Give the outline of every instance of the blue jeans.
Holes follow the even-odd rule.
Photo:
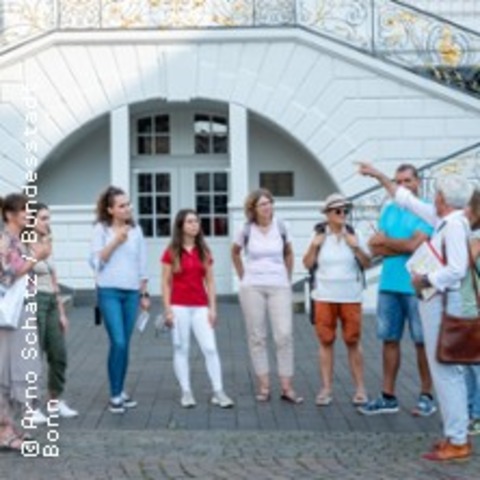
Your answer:
[[[120,395],[124,388],[124,382],[128,366],[129,350],[130,339],[133,331],[139,306],[139,290],[126,290],[114,288],[108,288],[98,287],[98,303],[110,341],[110,347],[108,359],[108,369],[111,397],[116,397]]]
[[[377,337],[384,342],[399,342],[402,338],[406,321],[408,323],[411,339],[416,344],[424,344],[423,330],[420,317],[418,300],[415,295],[402,293],[381,291],[379,292],[377,310]]]
[[[480,365],[472,365],[465,367],[465,372],[467,387],[468,398],[469,414],[469,418],[476,420],[480,420]]]

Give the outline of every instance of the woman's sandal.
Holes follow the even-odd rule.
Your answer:
[[[364,392],[357,392],[352,399],[352,403],[355,407],[359,407],[365,405],[368,401],[368,397],[366,393]]]
[[[255,397],[258,402],[268,402],[270,399],[270,393],[269,389],[260,389],[256,395]]]
[[[289,391],[283,391],[280,397],[282,399],[281,400],[294,404],[300,404],[304,401],[303,397],[297,395],[295,391],[291,390]]]
[[[329,392],[321,392],[316,396],[315,403],[318,406],[328,406],[332,403],[333,397],[332,399],[332,394]]]

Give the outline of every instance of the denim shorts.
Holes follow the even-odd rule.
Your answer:
[[[408,322],[411,340],[417,344],[424,344],[423,332],[418,307],[418,300],[416,295],[393,292],[379,292],[377,311],[377,336],[380,340],[387,341],[399,341],[402,339],[406,321]]]

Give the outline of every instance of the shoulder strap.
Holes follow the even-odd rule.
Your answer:
[[[246,251],[248,245],[250,233],[251,231],[251,223],[246,221],[243,227],[243,239],[244,245],[243,245]]]

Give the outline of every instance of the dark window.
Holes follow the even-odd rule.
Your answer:
[[[147,155],[170,154],[170,120],[169,115],[156,115],[154,116],[144,117],[137,120],[136,140],[137,152],[138,155]]]
[[[228,121],[226,117],[216,115],[200,114],[195,114],[194,119],[195,149],[195,154],[224,154],[228,153]]]
[[[260,179],[259,183],[261,188],[265,188],[269,190],[274,196],[283,197],[294,197],[294,172],[260,172]]]

